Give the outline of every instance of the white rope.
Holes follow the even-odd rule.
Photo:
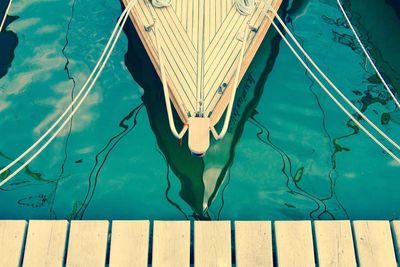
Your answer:
[[[159,8],[166,7],[171,5],[171,0],[151,0],[153,6]],[[186,1],[188,0],[183,0]]]
[[[274,22],[272,17],[268,13],[267,15],[270,20],[272,24],[275,28],[279,34],[288,46],[292,52],[301,63],[304,67],[311,75],[315,80],[323,89],[328,95],[345,114],[363,131],[377,144],[396,161],[400,164],[400,158],[399,158],[383,144],[373,135],[346,109],[332,94],[325,86],[300,56],[287,39],[279,28]]]
[[[0,183],[0,187],[2,186],[14,177],[40,154],[51,142],[65,126],[77,111],[92,89],[98,78],[102,72],[115,46],[122,31],[123,27],[129,16],[129,11],[133,8],[137,1],[137,0],[130,2],[120,17],[104,50],[100,58],[85,84],[65,111],[53,125],[30,147],[17,158],[0,171],[1,174],[7,171],[24,157],[44,140],[61,121],[72,108],[76,105],[69,115],[58,129],[30,158],[15,171],[2,181]],[[90,82],[90,85],[86,91],[86,88]],[[83,97],[79,97],[83,94]],[[75,103],[79,100],[79,103]]]
[[[230,119],[232,111],[236,93],[238,85],[239,85],[239,80],[244,58],[246,45],[247,44],[248,32],[247,32],[249,25],[250,24],[246,23],[245,29],[243,32],[244,36],[242,42],[241,52],[239,56],[238,66],[237,66],[235,78],[230,100],[228,108],[226,113],[223,127],[219,135],[213,125],[210,128],[213,135],[216,140],[222,139],[225,135],[228,129]]]
[[[235,0],[234,3],[235,6],[237,10],[241,15],[248,16],[253,14],[256,8],[255,1],[256,0]]]
[[[395,103],[398,108],[400,108],[400,104],[399,102],[386,82],[378,69],[375,64],[373,60],[363,44],[356,31],[351,22],[344,9],[342,4],[341,4],[340,0],[336,0],[346,20],[352,31],[363,51],[366,56],[373,67],[376,73],[379,77],[383,84],[386,89],[391,96]]]
[[[10,0],[6,9],[4,16],[0,25],[0,33],[2,30],[4,25],[9,11],[12,3],[12,0]]]
[[[273,8],[272,6],[269,6],[270,9],[274,14],[279,22],[299,49],[315,68],[318,72],[339,95],[356,113],[360,116],[384,138],[399,150],[400,150],[400,146],[377,126],[363,113],[346,97],[330,79],[320,68],[300,44],[291,32],[289,28],[285,24],[277,12]],[[267,13],[270,20],[272,19]]]
[[[168,117],[169,124],[171,131],[176,138],[181,139],[184,135],[188,129],[188,125],[186,123],[179,134],[178,134],[175,124],[172,110],[170,97],[169,95],[169,91],[166,79],[165,70],[163,59],[163,57],[161,47],[161,43],[159,39],[159,35],[160,33],[157,27],[156,28],[157,21],[154,16],[154,31],[155,35],[158,54],[160,67],[161,77],[163,87],[164,95],[166,106]]]

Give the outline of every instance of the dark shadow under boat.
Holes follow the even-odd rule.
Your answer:
[[[14,58],[14,52],[18,44],[18,37],[14,32],[6,30],[7,26],[17,19],[19,17],[12,16],[8,16],[6,19],[3,30],[0,34],[0,79],[7,74],[8,70],[11,66],[11,64]],[[9,1],[0,1],[0,24],[5,12]]]
[[[375,61],[377,66],[397,97],[399,98],[400,92],[400,59],[399,47],[400,41],[400,0],[376,0],[372,1],[360,0],[348,0],[344,2],[344,8],[350,16],[352,22],[359,33],[362,41]],[[338,36],[336,39],[344,44],[348,44],[350,48],[359,50],[359,54],[363,57],[365,56],[360,49],[357,42],[353,36]],[[387,124],[391,121],[400,124],[400,111],[396,111],[383,113],[381,118],[382,124]],[[368,79],[369,82],[377,86],[381,86],[381,82],[374,72]],[[368,100],[372,103],[376,100],[370,97],[366,97],[363,99]],[[370,70],[373,68],[367,66]],[[381,104],[385,106],[386,102]],[[352,40],[350,43],[348,39]]]
[[[181,182],[180,197],[192,208],[194,218],[208,219],[207,211],[218,193],[221,186],[234,159],[235,149],[242,134],[246,122],[253,114],[263,92],[265,83],[278,55],[280,40],[275,30],[271,28],[244,77],[238,89],[228,132],[224,138],[218,141],[212,140],[207,154],[202,158],[193,157],[187,146],[187,135],[181,142],[174,137],[170,131],[165,106],[162,85],[150,60],[131,22],[125,26],[125,33],[128,37],[128,51],[125,58],[125,62],[132,76],[144,90],[142,98],[147,111],[151,127],[156,137],[158,145],[165,157],[169,166]],[[284,1],[280,10],[282,16],[285,17],[289,1]],[[301,9],[308,0],[297,4],[293,8]],[[176,121],[180,121],[176,113]]]

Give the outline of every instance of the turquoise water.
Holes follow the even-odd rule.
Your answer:
[[[135,219],[273,219],[391,219],[400,217],[399,203],[400,169],[394,161],[358,130],[311,79],[272,29],[268,35],[240,87],[229,132],[222,142],[213,142],[207,157],[200,159],[191,157],[183,139],[182,146],[169,132],[163,105],[160,83],[131,25],[127,26],[107,66],[93,91],[72,122],[44,152],[0,192],[0,218]],[[121,4],[117,1],[36,1],[20,0],[15,2],[10,12],[7,31],[0,34],[0,165],[4,166],[34,142],[65,109],[82,86],[98,58],[121,11]],[[354,103],[399,143],[400,117],[383,87],[377,80],[348,29],[334,0],[295,1],[284,2],[282,13],[305,48]],[[355,0],[345,3],[372,54],[392,86],[400,90],[400,54],[397,49],[400,36],[400,1]],[[386,16],[381,20],[378,12],[371,14],[370,10],[383,11]]]

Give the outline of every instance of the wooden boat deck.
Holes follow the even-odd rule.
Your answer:
[[[396,254],[399,258],[400,221],[314,221],[279,221],[272,223],[268,221],[247,222],[239,221],[232,223],[228,221],[209,222],[199,221],[192,223],[188,221],[155,221],[151,229],[149,221],[113,221],[111,225],[108,221],[28,221],[0,221],[0,266],[26,266],[36,267],[57,266],[111,266],[166,266],[189,266],[191,262],[196,266],[244,266],[352,266],[371,267],[382,266],[386,267],[397,266]],[[192,236],[191,227],[194,231]]]
[[[168,86],[171,93],[171,99],[182,121],[188,123],[188,117],[201,113],[206,117],[210,115],[211,124],[215,125],[223,114],[229,102],[241,47],[241,39],[246,25],[249,19],[249,25],[259,30],[258,32],[248,31],[248,39],[244,61],[241,70],[240,78],[242,78],[266,34],[270,26],[270,22],[265,13],[268,9],[262,0],[252,16],[243,16],[236,10],[233,0],[173,0],[170,7],[154,8],[148,0],[139,0],[130,15],[134,25],[159,75],[160,71],[154,31],[146,31],[146,27],[154,24],[154,18],[156,18],[161,41]],[[282,0],[270,0],[271,5],[277,10],[281,4]],[[123,0],[125,5],[133,0]]]

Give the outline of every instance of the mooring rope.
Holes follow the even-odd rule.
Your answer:
[[[137,0],[131,1],[121,15],[101,56],[92,72],[84,85],[75,98],[60,117],[57,120],[33,145],[26,150],[17,158],[0,171],[0,175],[8,170],[17,163],[31,151],[39,145],[55,128],[72,108],[74,108],[69,115],[59,127],[47,141],[25,162],[16,170],[6,178],[0,182],[0,187],[2,186],[14,177],[39,155],[52,141],[60,132],[74,115],[87,97],[103,70],[113,51],[124,26],[129,16],[129,12],[136,4]],[[89,88],[85,88],[89,85]]]
[[[400,159],[390,150],[383,144],[372,134],[345,108],[332,94],[325,86],[321,81],[305,62],[284,35],[280,29],[275,23],[270,15],[266,13],[267,16],[270,20],[272,24],[287,45],[299,61],[321,87],[335,103],[359,128],[366,133],[369,138],[370,138],[378,145],[396,161],[400,164]],[[276,13],[276,18],[280,19],[279,15]],[[276,11],[271,7],[274,13]],[[287,25],[281,25],[285,28]],[[307,55],[304,56],[308,58]],[[299,45],[301,48],[300,44]]]
[[[12,0],[10,0],[6,9],[4,16],[0,25],[0,32],[1,32],[5,23],[6,19],[8,15],[8,13],[10,9],[12,2]]]
[[[175,125],[174,118],[171,105],[171,100],[169,94],[169,90],[168,85],[166,79],[165,69],[163,56],[162,53],[162,48],[161,42],[159,37],[160,33],[157,26],[158,19],[155,13],[154,13],[151,8],[150,11],[152,15],[154,24],[152,28],[154,32],[155,36],[158,53],[160,69],[160,73],[164,94],[164,98],[166,106],[169,124],[171,131],[176,138],[178,139],[182,139],[188,129],[189,126],[185,123],[182,129],[178,134],[178,132]]]
[[[328,83],[353,110],[360,116],[384,138],[399,150],[400,150],[400,146],[386,134],[363,113],[345,96],[331,80],[320,68],[315,62],[309,55],[301,45],[279,15],[276,10],[275,11],[271,5],[270,7],[271,11],[273,12],[279,22],[285,30],[296,45],[304,55],[315,68],[318,72]],[[272,19],[267,13],[270,20]]]
[[[220,133],[218,134],[214,126],[210,127],[212,133],[215,139],[218,140],[224,137],[228,129],[229,124],[232,111],[236,93],[239,83],[240,74],[242,69],[243,61],[245,53],[248,36],[249,21],[248,21],[243,32],[244,36],[243,37],[241,51],[239,57],[238,65],[236,71],[234,83],[228,108],[226,113],[223,127]]]
[[[380,72],[377,67],[369,53],[363,44],[355,29],[350,20],[347,14],[344,9],[343,5],[341,4],[340,0],[337,0],[338,6],[339,4],[340,9],[344,16],[349,26],[357,40],[363,51],[365,55],[368,59],[374,69],[376,73],[379,77],[384,86],[394,101],[397,107],[400,108],[400,104],[396,97],[395,96]]]
[[[248,16],[253,14],[256,8],[255,0],[235,0],[234,3],[235,6],[237,10],[241,15]]]
[[[171,5],[171,0],[151,0],[153,6],[159,8],[166,7]]]

